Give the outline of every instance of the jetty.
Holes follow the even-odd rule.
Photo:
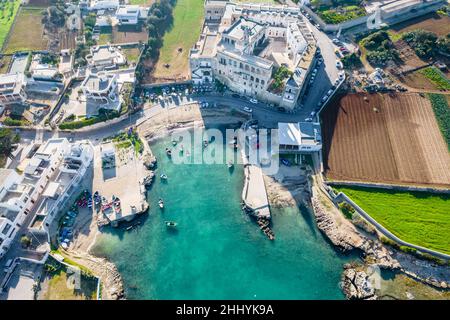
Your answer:
[[[270,219],[271,217],[268,198],[266,189],[264,181],[262,169],[258,165],[250,164],[248,161],[244,150],[241,151],[244,164],[244,185],[242,193],[242,198],[244,205],[244,209],[258,218]]]

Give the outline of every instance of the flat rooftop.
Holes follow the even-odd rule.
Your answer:
[[[243,40],[244,38],[245,32],[247,31],[249,36],[250,42],[252,38],[253,37],[259,33],[264,29],[264,26],[256,22],[242,18],[235,23],[227,30],[223,33],[226,34],[230,37],[239,41]]]
[[[321,143],[320,132],[320,124],[311,122],[301,122],[299,123],[278,123],[278,134],[279,144],[286,145],[292,145],[296,146],[305,145],[315,145]]]

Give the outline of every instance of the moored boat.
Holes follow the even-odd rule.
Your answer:
[[[163,173],[163,174],[160,175],[160,178],[163,180],[167,180],[168,179],[167,175]]]
[[[163,209],[164,207],[164,203],[162,199],[161,200],[160,198],[158,203],[160,208]]]
[[[173,221],[165,221],[166,226],[169,228],[175,228],[177,225],[177,223]]]

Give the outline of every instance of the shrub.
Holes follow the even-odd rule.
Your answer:
[[[345,202],[344,202],[340,204],[339,203],[339,207],[342,212],[347,219],[352,219],[354,212],[355,214],[355,210],[352,206]]]

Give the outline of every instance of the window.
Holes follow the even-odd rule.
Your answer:
[[[264,80],[261,80],[261,85],[264,85]]]

